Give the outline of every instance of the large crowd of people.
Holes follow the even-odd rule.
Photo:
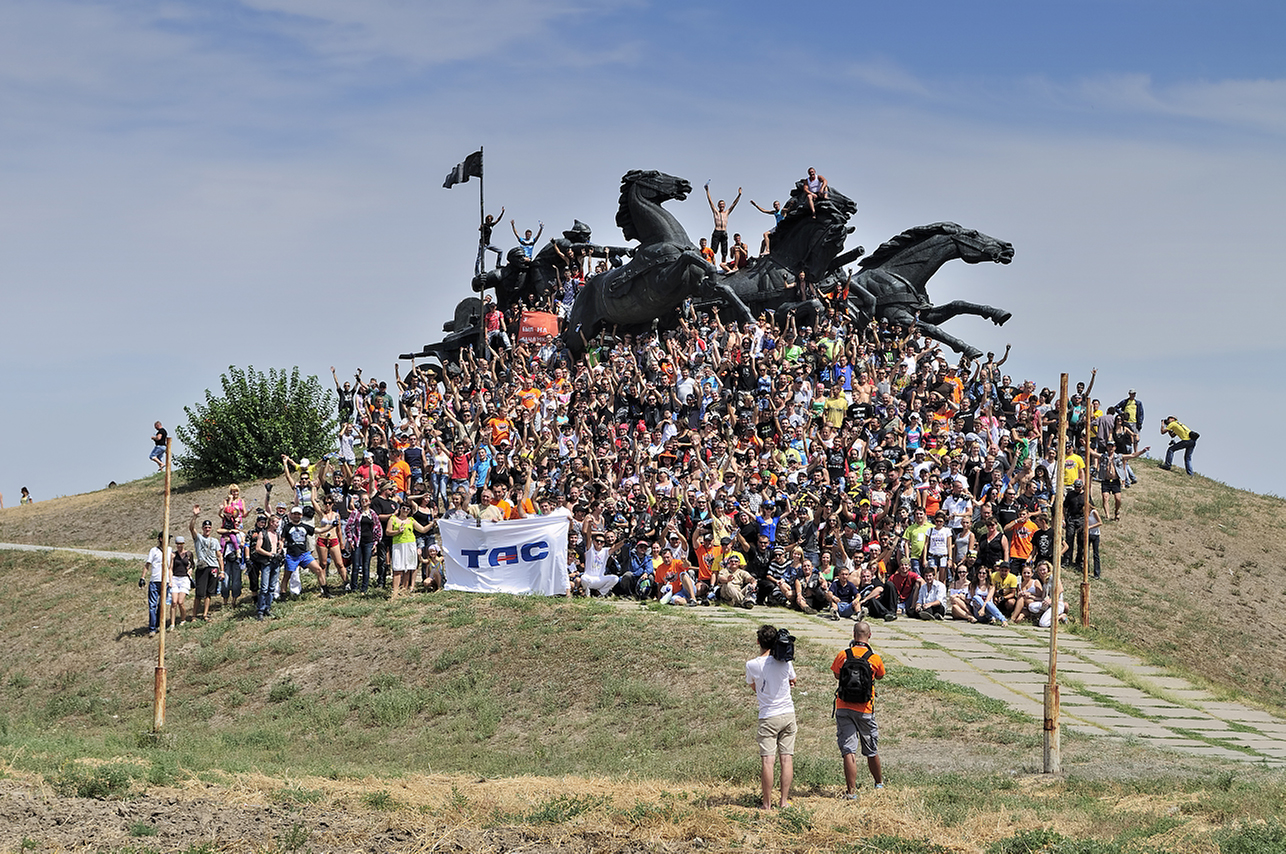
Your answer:
[[[1053,561],[1079,562],[1087,501],[1093,572],[1098,577],[1100,532],[1122,512],[1122,493],[1135,480],[1128,462],[1142,453],[1143,405],[1132,388],[1120,401],[1094,397],[1095,376],[1074,385],[1063,469],[1058,471],[1056,392],[1026,379],[1015,383],[1005,367],[1009,355],[957,359],[910,327],[854,319],[838,304],[806,327],[792,314],[765,314],[752,324],[726,320],[715,306],[684,305],[675,329],[603,336],[575,359],[553,334],[522,342],[520,311],[489,311],[487,340],[444,365],[421,365],[380,380],[357,373],[343,383],[333,368],[341,424],[336,449],[316,461],[282,459],[294,493],[254,521],[231,491],[211,532],[239,575],[218,569],[223,598],[240,596],[244,566],[262,618],[274,597],[300,591],[299,572],[315,574],[321,595],[390,586],[393,596],[443,585],[443,566],[435,528],[438,517],[493,520],[558,513],[570,516],[568,575],[572,595],[613,595],[687,606],[788,607],[829,619],[954,619],[980,623],[1045,622],[1067,607],[1049,579]],[[1056,556],[1050,505],[1059,490],[1065,493],[1065,552]],[[573,294],[589,270],[570,271]],[[1193,444],[1167,421],[1161,430]]]

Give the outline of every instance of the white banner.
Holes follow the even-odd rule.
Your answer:
[[[560,515],[484,523],[438,520],[445,560],[446,589],[472,592],[559,595],[565,595],[569,590],[567,548],[570,518]]]

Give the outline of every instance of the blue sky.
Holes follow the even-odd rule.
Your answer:
[[[1153,446],[1160,415],[1175,414],[1203,434],[1197,469],[1234,485],[1280,493],[1286,464],[1250,454],[1243,418],[1272,423],[1286,416],[1286,396],[1273,376],[1285,362],[1276,316],[1283,303],[1277,245],[1286,187],[1286,7],[1268,3],[864,3],[444,2],[305,0],[0,1],[0,280],[5,294],[0,359],[15,404],[0,426],[0,491],[11,502],[24,484],[40,499],[146,475],[149,427],[158,417],[171,428],[229,364],[389,375],[396,355],[440,337],[441,323],[468,290],[478,209],[475,183],[443,191],[444,173],[478,145],[486,145],[487,210],[554,233],[582,218],[602,242],[621,241],[613,222],[619,177],[630,168],[661,168],[729,199],[744,186],[731,228],[756,236],[768,223],[747,202],[771,203],[812,164],[861,205],[850,242],[871,248],[912,225],[951,219],[1015,243],[1010,267],[947,265],[930,285],[937,301],[966,297],[1012,310],[1008,327],[962,317],[947,328],[986,350],[1014,344],[1013,373],[1053,387],[1061,370],[1081,379],[1098,366],[1101,397],[1114,402],[1134,385],[1147,405]],[[673,208],[694,239],[710,227],[700,192]]]

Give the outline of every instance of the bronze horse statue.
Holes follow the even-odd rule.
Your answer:
[[[684,200],[692,189],[689,181],[656,171],[631,170],[623,177],[616,221],[626,239],[640,242],[628,264],[591,277],[574,301],[561,338],[572,353],[577,355],[608,323],[625,329],[638,328],[670,315],[686,299],[708,289],[714,290],[743,317],[749,318],[749,311],[731,290],[713,281],[714,267],[701,256],[680,223],[661,205],[668,200]]]
[[[846,224],[858,207],[852,200],[831,188],[826,197],[815,199],[815,214],[811,213],[804,199],[804,181],[799,181],[785,208],[786,214],[773,233],[771,251],[753,260],[748,266],[720,278],[720,282],[733,291],[756,315],[764,311],[794,312],[800,324],[813,324],[825,310],[824,304],[809,293],[800,293],[797,278],[802,271],[808,282],[817,283],[863,254],[862,246],[842,253],[845,238],[855,230]]]
[[[1011,317],[1011,313],[995,307],[957,300],[940,306],[932,304],[926,290],[926,283],[946,261],[957,259],[973,264],[987,261],[1008,265],[1015,255],[1012,244],[951,222],[941,222],[909,229],[888,241],[859,262],[860,272],[851,279],[834,273],[822,286],[841,293],[847,287],[849,305],[869,317],[884,319],[907,326],[916,325],[929,337],[972,359],[979,358],[981,351],[942,330],[938,324],[961,314],[981,316],[1001,326]]]

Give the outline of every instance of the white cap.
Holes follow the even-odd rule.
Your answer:
[[[289,513],[298,513],[302,514],[302,507],[298,506],[295,506],[290,509]]]
[[[304,456],[299,462],[299,468],[308,468],[310,464],[310,460]]]

